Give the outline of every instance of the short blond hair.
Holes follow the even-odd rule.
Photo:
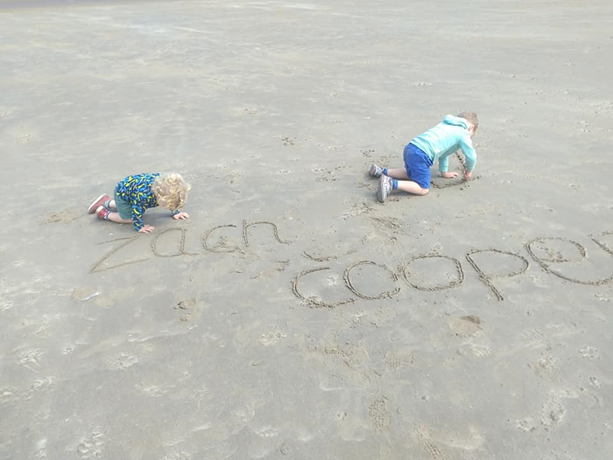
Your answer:
[[[177,210],[184,206],[191,186],[185,182],[184,178],[180,174],[172,173],[159,175],[152,185],[152,190],[158,201],[158,203],[163,202],[164,205],[173,211]]]
[[[474,131],[476,132],[479,125],[477,114],[472,112],[463,112],[459,114],[458,113],[457,117],[466,119],[468,121],[472,124],[474,125],[475,129]]]

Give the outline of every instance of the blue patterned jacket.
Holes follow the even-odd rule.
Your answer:
[[[143,226],[142,219],[146,209],[159,206],[157,200],[151,189],[153,184],[159,175],[159,173],[146,173],[128,176],[118,183],[115,189],[116,196],[131,205],[133,225],[136,231],[142,230]],[[181,211],[175,210],[172,215],[178,214]]]

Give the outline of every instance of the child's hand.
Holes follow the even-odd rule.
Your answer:
[[[142,233],[149,233],[154,231],[155,229],[156,228],[150,225],[145,225],[137,232]]]
[[[457,172],[442,172],[441,175],[444,178],[450,179],[455,178],[459,175],[458,174]]]
[[[472,176],[472,172],[468,171],[470,172],[465,172],[464,175],[464,180],[466,181],[470,180]]]
[[[188,213],[184,212],[180,212],[172,216],[175,220],[184,220],[189,218],[190,217]]]

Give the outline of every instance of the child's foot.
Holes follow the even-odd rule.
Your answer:
[[[381,176],[383,172],[383,169],[374,163],[373,163],[370,168],[369,171],[369,175],[377,178]]]
[[[103,194],[102,194],[90,205],[88,209],[88,213],[92,214],[97,211],[97,209],[101,206],[103,206],[106,201],[110,199],[109,195]]]
[[[385,175],[381,175],[378,183],[378,187],[376,195],[379,202],[383,203],[388,195],[390,194],[393,189],[393,182],[391,178]]]
[[[108,220],[108,217],[111,212],[103,206],[101,204],[96,210],[95,212],[98,218],[102,219],[103,220]]]

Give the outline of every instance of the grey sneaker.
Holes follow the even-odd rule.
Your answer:
[[[381,176],[383,171],[383,168],[380,167],[374,163],[370,166],[369,173],[369,175],[373,177],[377,177],[377,178]]]
[[[383,203],[388,195],[392,192],[393,188],[393,183],[391,178],[382,174],[378,183],[378,187],[376,195],[379,202]]]

